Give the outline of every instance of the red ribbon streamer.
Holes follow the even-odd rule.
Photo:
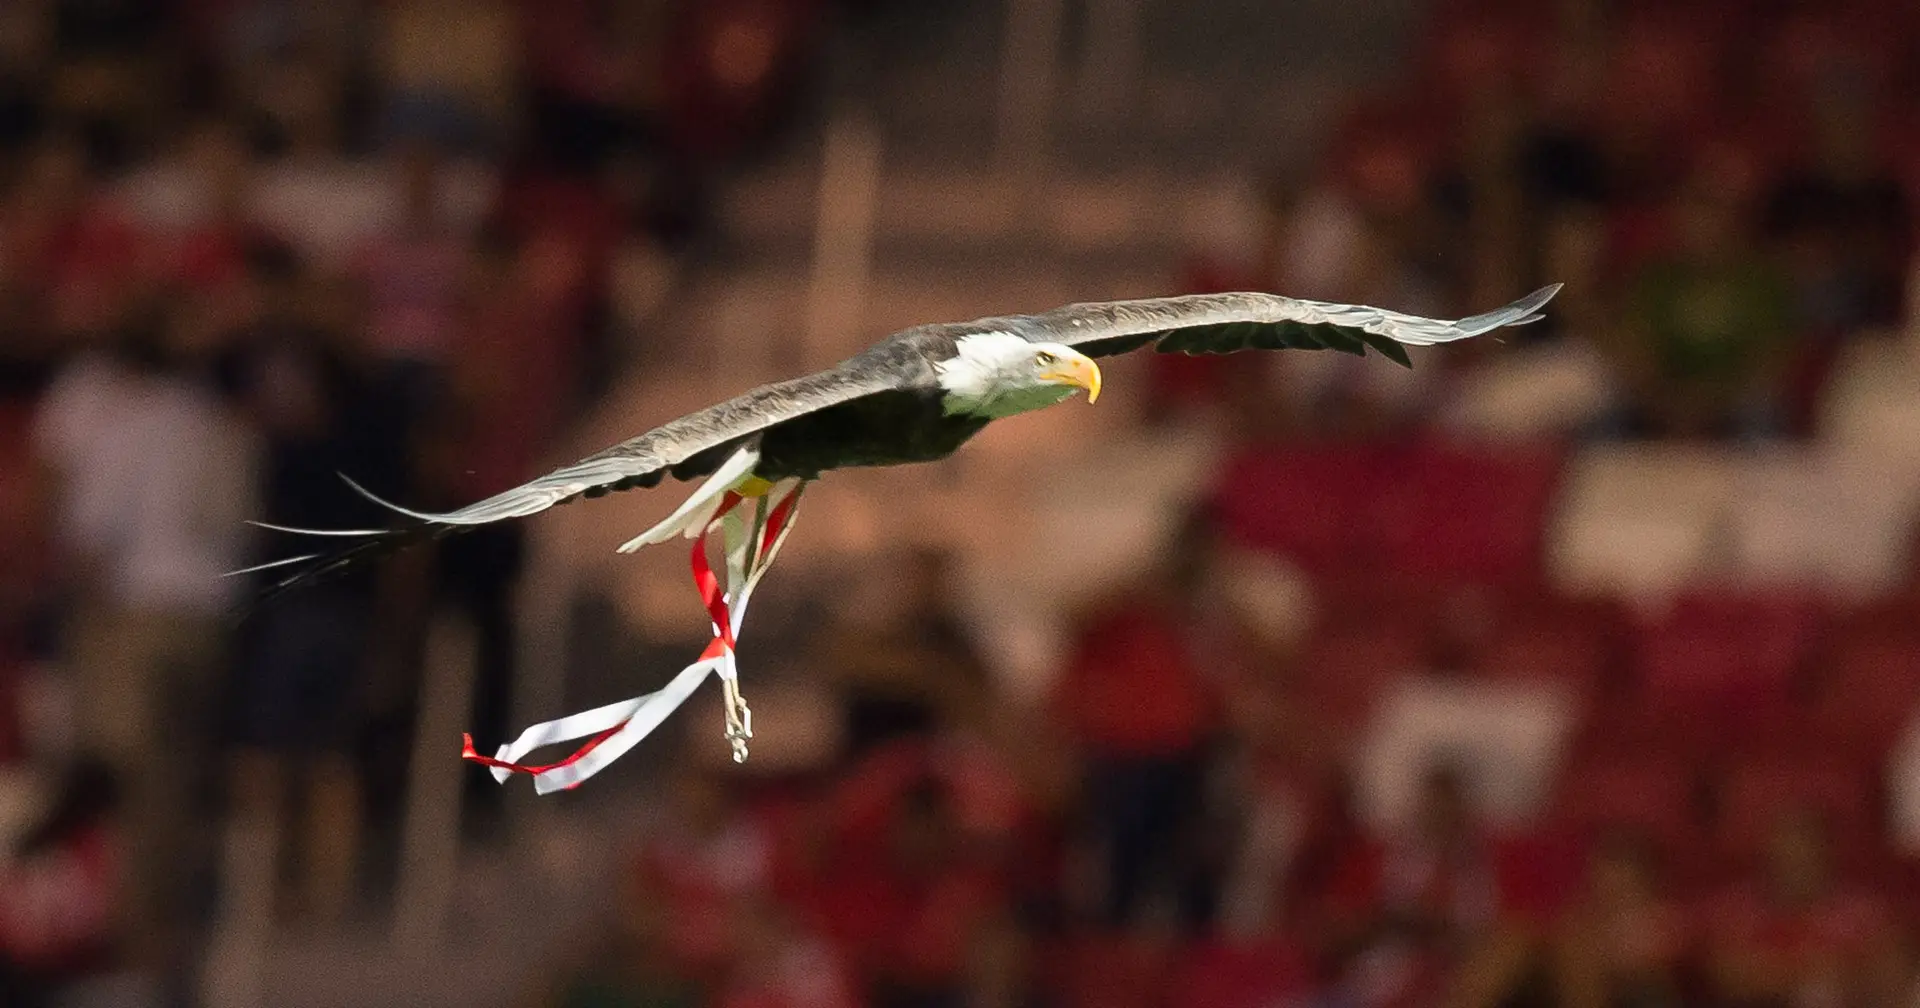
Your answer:
[[[707,554],[708,531],[712,528],[711,523],[697,539],[691,553],[691,567],[693,579],[716,630],[719,639],[729,651],[734,646],[733,631],[726,601],[711,567]],[[730,512],[741,500],[740,494],[730,491],[723,496],[720,507],[715,512],[716,519]]]
[[[760,555],[763,559],[767,551],[777,539],[780,533],[784,528],[797,501],[800,492],[796,489],[781,500],[771,513],[764,529],[760,546]]]
[[[522,774],[535,775],[570,765],[585,757],[599,745],[622,729],[627,722],[623,722],[593,735],[573,753],[558,762],[543,765],[514,763],[485,756],[475,750],[470,734],[464,733],[462,737],[463,746],[461,755],[463,759],[485,766]],[[565,786],[564,790],[571,790],[580,786],[584,780]]]

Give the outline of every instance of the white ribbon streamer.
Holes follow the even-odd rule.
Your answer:
[[[613,731],[590,750],[572,760],[531,774],[537,794],[572,788],[601,771],[644,739],[690,698],[708,674],[737,680],[738,672],[734,649],[723,646],[720,654],[703,658],[682,670],[661,690],[528,727],[513,742],[500,746],[493,759],[516,764],[538,748]],[[701,528],[709,534],[717,528],[722,533],[726,601],[732,639],[737,641],[743,629],[745,612],[753,590],[772,563],[791,530],[804,482],[786,479],[761,497],[742,499],[723,514],[710,514]],[[743,448],[709,483],[723,488],[714,494],[705,486],[670,519],[646,533],[643,538],[657,534],[691,512],[690,504],[719,506],[728,484],[718,482],[750,449]],[[782,504],[787,504],[786,520],[770,543],[763,544],[768,522]],[[491,767],[493,778],[503,783],[516,771],[501,767]],[[739,479],[743,472],[733,474],[731,482]],[[751,523],[743,516],[751,511]]]

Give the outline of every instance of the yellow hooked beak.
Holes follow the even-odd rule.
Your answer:
[[[1101,387],[1101,374],[1098,366],[1090,357],[1075,353],[1070,355],[1060,355],[1056,363],[1040,375],[1041,380],[1053,383],[1074,386],[1086,390],[1090,404],[1097,400]]]

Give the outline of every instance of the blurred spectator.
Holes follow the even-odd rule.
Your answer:
[[[1440,671],[1436,674],[1405,676],[1385,686],[1372,705],[1372,714],[1353,746],[1352,760],[1366,806],[1374,818],[1397,819],[1408,813],[1423,785],[1422,774],[1434,760],[1444,758],[1474,778],[1479,809],[1504,821],[1521,821],[1552,789],[1553,777],[1578,724],[1577,694],[1557,682],[1491,681]]]
[[[700,225],[700,210],[692,193],[674,191],[674,181],[656,164],[638,156],[612,159],[606,171],[606,187],[624,226],[622,235],[605,251],[609,338],[621,348],[640,356],[651,348],[641,341],[649,335],[659,313],[669,305],[677,275],[672,249],[682,246]]]
[[[1558,1003],[1566,1008],[1658,1008],[1686,1004],[1683,981],[1692,939],[1684,909],[1664,892],[1651,846],[1635,837],[1617,833],[1603,837],[1590,858],[1586,894],[1562,920],[1554,940],[1553,966]]]
[[[970,722],[928,737],[905,737],[880,746],[841,772],[822,814],[836,843],[856,851],[877,851],[904,805],[916,792],[938,787],[951,797],[954,826],[964,835],[966,856],[1007,874],[1009,882],[1021,887],[1022,910],[1036,921],[1057,919],[1052,892],[1059,885],[1058,814],[1069,792],[1059,751],[1029,719],[1015,712],[976,710]]]
[[[78,125],[92,155],[103,163],[122,164],[162,119],[165,65],[162,47],[170,27],[166,6],[137,0],[56,0],[51,6],[54,46],[59,58],[53,69],[52,103],[59,116]]]
[[[125,177],[112,193],[110,205],[142,229],[142,237],[162,261],[156,265],[164,280],[176,286],[198,326],[215,335],[226,335],[245,325],[261,310],[255,285],[247,281],[249,251],[272,237],[253,222],[251,199],[255,189],[256,171],[252,153],[237,130],[219,119],[208,119],[188,128],[174,149],[144,170]]]
[[[1668,207],[1679,240],[1675,251],[1652,259],[1638,270],[1631,283],[1628,311],[1608,346],[1625,398],[1624,432],[1644,436],[1688,438],[1773,435],[1783,432],[1783,382],[1796,353],[1794,322],[1787,278],[1769,259],[1752,251],[1746,183],[1737,175],[1745,168],[1725,161],[1708,163],[1695,173]]]
[[[441,217],[436,185],[441,159],[431,146],[419,145],[407,148],[397,161],[402,180],[399,216],[388,229],[371,237],[357,255],[355,273],[366,289],[370,348],[384,363],[397,369],[405,378],[415,400],[414,410],[421,416],[438,407],[450,378],[448,371],[461,348],[459,305],[468,258],[461,240]]]
[[[1826,828],[1819,816],[1801,809],[1781,813],[1770,833],[1759,880],[1739,883],[1712,906],[1708,923],[1708,976],[1715,995],[1727,1004],[1782,1006],[1827,1003],[1856,1003],[1873,962],[1888,942],[1892,923],[1887,906],[1871,891],[1850,886],[1838,877]]]
[[[242,749],[234,770],[235,813],[245,818],[276,816],[297,795],[302,826],[286,834],[303,838],[298,908],[323,920],[339,918],[350,896],[361,809],[351,759],[366,713],[368,682],[396,676],[395,616],[407,610],[399,601],[394,568],[382,573],[352,574],[314,586],[296,603],[271,605],[255,613],[242,630],[236,689],[236,740]],[[383,524],[386,515],[341,483],[342,472],[382,495],[397,494],[407,485],[408,402],[398,380],[383,369],[333,317],[327,287],[304,274],[298,261],[285,246],[265,245],[250,250],[248,268],[262,312],[241,334],[229,363],[234,382],[267,444],[260,488],[262,521],[299,528],[361,528]],[[286,555],[287,536],[273,534],[257,546],[262,560]],[[255,578],[258,588],[285,573],[271,569]]]
[[[379,76],[386,89],[382,131],[388,138],[406,138],[470,152],[498,149],[513,125],[518,57],[513,8],[509,0],[398,0],[381,6],[378,44]]]
[[[1443,215],[1433,187],[1434,164],[1417,143],[1394,125],[1364,122],[1318,182],[1307,189],[1281,221],[1273,269],[1298,296],[1349,303],[1401,305],[1416,314],[1447,315],[1445,264],[1435,260],[1434,249],[1458,240],[1447,233],[1458,228]],[[1383,362],[1340,354],[1288,354],[1269,362],[1285,377],[1287,396],[1310,432],[1362,436],[1410,423],[1439,391],[1435,369],[1402,369]]]
[[[1836,83],[1827,86],[1809,103],[1813,113],[1812,136],[1802,156],[1766,195],[1765,234],[1782,248],[1794,285],[1798,324],[1830,340],[1865,326],[1890,324],[1900,317],[1904,268],[1911,249],[1912,211],[1900,180],[1889,172],[1878,149],[1871,98],[1858,84]]]
[[[641,873],[630,873],[620,891],[610,924],[594,921],[595,927],[567,945],[555,980],[532,1001],[539,1008],[697,1008],[709,1002],[709,989],[688,975],[672,954],[668,934],[675,909]]]
[[[988,686],[986,671],[962,622],[952,610],[952,556],[943,550],[925,548],[914,551],[905,563],[904,584],[877,626],[869,613],[860,613],[861,623],[846,618],[827,639],[820,661],[838,682],[847,721],[848,754],[855,757],[901,735],[926,735],[949,724],[979,702]]]
[[[44,397],[34,433],[36,449],[57,480],[61,534],[74,609],[64,637],[79,731],[86,744],[102,753],[127,787],[128,830],[142,839],[132,852],[125,894],[139,963],[149,969],[180,969],[187,921],[186,887],[193,877],[202,776],[208,769],[231,583],[220,576],[243,565],[245,518],[257,512],[252,485],[254,444],[242,419],[212,386],[212,347],[184,314],[149,299],[130,308],[101,335],[108,342],[76,356]]]
[[[13,182],[0,215],[0,273],[15,292],[35,294],[41,301],[29,305],[30,314],[48,339],[103,329],[112,314],[123,310],[137,273],[146,266],[140,233],[91,187],[86,152],[76,137],[63,131],[46,137],[29,153]]]
[[[1724,96],[1712,19],[1704,10],[1664,9],[1652,6],[1635,10],[1607,9],[1604,5],[1594,17],[1600,20],[1606,44],[1604,62],[1599,66],[1593,118],[1597,121],[1607,200],[1615,207],[1631,210],[1657,206],[1685,174],[1702,138],[1713,133]]]
[[[285,105],[261,131],[270,134],[254,143],[274,152],[271,159],[259,165],[251,205],[255,221],[290,243],[323,274],[352,273],[356,257],[373,237],[411,218],[402,212],[408,187],[416,181],[379,160],[349,158],[346,83],[339,68],[323,61],[287,60],[273,63],[271,73],[288,78],[270,93],[286,92]]]
[[[1433,992],[1445,990],[1463,1004],[1495,1004],[1513,990],[1525,965],[1525,944],[1505,927],[1491,834],[1476,818],[1466,779],[1444,764],[1427,774],[1414,818],[1408,827],[1345,850],[1316,918],[1341,949],[1338,986],[1363,1005],[1407,1005],[1425,1003]]]
[[[46,625],[58,600],[49,541],[54,522],[47,475],[37,465],[31,441],[34,407],[20,389],[0,389],[0,765],[20,754],[22,729],[16,703],[26,660],[43,656],[48,647]]]
[[[791,913],[763,896],[742,900],[731,924],[741,937],[739,950],[713,1002],[716,1008],[852,1008],[869,1002],[879,1008],[888,1004],[925,1003],[862,999],[852,978],[848,976],[839,952],[818,936],[802,928]]]
[[[582,380],[583,263],[567,242],[546,234],[523,239],[503,230],[490,230],[478,236],[466,257],[453,321],[460,335],[461,352],[448,361],[446,401],[442,404],[452,441],[460,445],[460,462],[432,491],[463,502],[486,497],[522,482],[543,465],[550,442],[572,418]]]
[[[1274,697],[1275,690],[1253,689],[1238,695],[1244,705],[1271,709],[1251,741],[1251,751],[1242,755],[1234,776],[1215,783],[1215,804],[1228,806],[1232,839],[1224,858],[1220,911],[1222,928],[1234,936],[1255,936],[1284,923],[1294,910],[1291,887],[1315,823],[1320,768],[1310,751],[1312,743],[1282,735],[1286,728],[1308,721],[1295,707],[1295,696]]]
[[[620,150],[660,148],[665,128],[663,61],[670,4],[603,4],[587,0],[563,0],[559,2],[521,3],[522,32],[531,87],[531,121],[540,150],[561,167],[574,171],[596,167]]]
[[[1616,195],[1597,114],[1605,74],[1604,4],[1582,2],[1559,5],[1555,27],[1557,52],[1545,69],[1517,154],[1518,182],[1532,209],[1549,222],[1562,211],[1596,207]]]
[[[47,78],[52,57],[52,25],[42,3],[13,3],[0,8],[0,158],[10,162],[44,129],[48,118],[47,97],[42,84]]]
[[[1099,917],[1110,926],[1134,922],[1156,897],[1173,896],[1183,917],[1197,924],[1211,913],[1212,894],[1195,858],[1194,837],[1213,736],[1220,719],[1218,687],[1193,653],[1187,622],[1203,606],[1216,548],[1210,518],[1192,518],[1148,582],[1093,611],[1079,624],[1077,650],[1054,687],[1054,711],[1068,737],[1079,747],[1086,765],[1084,785],[1089,842],[1103,863]]]
[[[253,181],[254,153],[243,134],[224,118],[208,117],[185,129],[147,163],[121,176],[109,191],[111,203],[133,221],[173,242],[192,248],[201,229],[217,234],[245,231]],[[204,271],[187,269],[195,277]]]
[[[773,885],[773,840],[763,822],[742,807],[713,771],[688,763],[674,769],[665,817],[643,846],[636,867],[648,890],[670,913],[659,935],[677,969],[687,976],[716,983],[739,952],[738,918],[747,902],[764,896]]]
[[[105,763],[83,758],[67,768],[55,783],[50,801],[24,833],[12,840],[11,849],[0,854],[0,1002],[12,1008],[34,1008],[54,1004],[53,996],[69,982],[112,964],[126,936],[122,929],[124,906],[116,900],[115,881],[124,864],[129,844],[138,842],[119,827],[117,781]]]
[[[956,1008],[965,1002],[978,947],[990,939],[1007,909],[1002,879],[958,817],[954,789],[936,778],[925,778],[905,790],[879,838],[842,835],[830,860],[810,888],[809,907],[864,982],[867,1003],[877,1008]]]
[[[1208,781],[1208,858],[1219,862],[1221,928],[1234,937],[1254,937],[1284,924],[1296,909],[1292,885],[1318,814],[1326,781],[1339,764],[1338,732],[1318,712],[1301,673],[1300,658],[1314,615],[1301,574],[1286,564],[1245,551],[1228,551],[1218,571],[1227,602],[1211,637],[1211,665],[1228,669],[1225,684],[1233,700],[1224,713],[1231,740]]]
[[[1350,853],[1369,844],[1368,830],[1359,813],[1351,780],[1336,768],[1304,795],[1303,829],[1297,841],[1288,873],[1282,879],[1285,895],[1291,903],[1281,923],[1315,939],[1325,952],[1346,942],[1348,937],[1322,926],[1323,919],[1332,913],[1344,879]]]
[[[457,507],[515,486],[540,469],[547,444],[559,433],[578,383],[580,313],[578,260],[564,244],[548,241],[521,241],[498,229],[479,235],[474,248],[448,248],[462,257],[460,278],[444,324],[460,335],[460,351],[433,367],[441,373],[425,409],[417,445],[415,497],[431,507]],[[473,626],[478,650],[472,730],[479,738],[504,737],[508,732],[508,696],[513,684],[517,621],[513,605],[525,553],[525,529],[516,523],[480,528],[436,545],[437,601]],[[472,824],[483,831],[499,812],[503,791],[477,774],[468,781]]]
[[[1897,738],[1888,754],[1884,775],[1888,803],[1887,816],[1888,841],[1902,855],[1920,854],[1920,709],[1907,712]]]
[[[669,31],[663,71],[668,133],[677,159],[699,170],[751,155],[786,122],[803,97],[806,44],[813,38],[822,4],[815,0],[716,0],[676,7]]]

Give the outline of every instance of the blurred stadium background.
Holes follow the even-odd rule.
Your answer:
[[[1377,0],[1373,3],[1067,0],[12,0],[0,6],[0,910],[0,1004],[481,1005],[763,1008],[1272,1008],[1284,1005],[1914,1005],[1920,997],[1920,367],[1913,231],[1920,198],[1920,7],[1898,0]],[[623,559],[610,548],[671,506],[670,493],[628,494],[414,556],[231,625],[248,587],[213,575],[289,551],[241,520],[355,526],[374,520],[332,473],[420,507],[459,503],[753,384],[824,364],[899,326],[1105,298],[1247,287],[1437,315],[1469,314],[1555,280],[1568,285],[1543,325],[1393,366],[1314,354],[1116,361],[1104,401],[1005,423],[941,467],[845,474],[817,487],[782,570],[764,586],[742,657],[761,736],[745,768],[727,763],[712,696],[584,790],[539,801],[454,760],[460,730],[489,746],[527,722],[634,693],[692,658],[705,628],[677,550]]]

